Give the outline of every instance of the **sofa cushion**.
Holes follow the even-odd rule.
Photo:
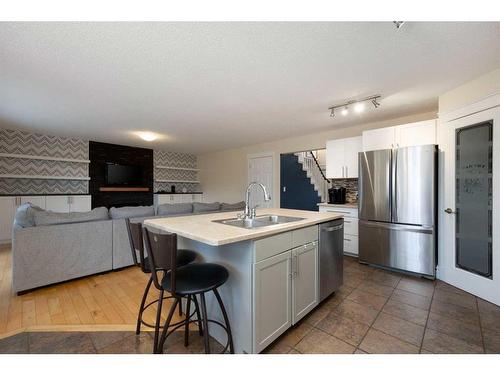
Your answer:
[[[43,209],[39,207],[28,202],[19,206],[16,211],[14,219],[14,226],[23,227],[23,228],[30,227],[34,226],[35,224],[34,216],[35,212],[43,211]]]
[[[202,203],[196,202],[194,203],[193,204],[193,213],[208,212],[220,211],[220,204],[219,202],[207,203]]]
[[[35,226],[42,226],[62,224],[88,222],[92,221],[105,220],[109,219],[108,213],[108,209],[105,207],[99,207],[87,212],[81,212],[61,213],[49,211],[41,210],[43,211],[36,211],[34,214],[34,220]]]
[[[233,211],[244,210],[245,206],[245,202],[243,201],[235,203],[229,204],[231,203],[221,203],[221,211]]]
[[[163,204],[158,206],[157,214],[160,215],[171,215],[188,214],[193,212],[193,204],[191,203],[178,203],[170,204],[166,203],[168,204]]]
[[[154,206],[135,206],[131,207],[119,207],[121,208],[112,207],[109,211],[110,217],[113,219],[120,219],[137,217],[148,216],[154,216],[155,214],[154,210]]]

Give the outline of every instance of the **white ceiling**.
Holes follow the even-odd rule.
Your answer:
[[[4,126],[51,134],[82,137],[93,140],[200,153],[234,147],[421,112],[437,110],[437,95],[500,65],[500,23],[430,23],[408,22],[398,31],[391,22],[367,23],[326,23],[0,23],[0,120]],[[382,106],[376,110],[371,109],[360,116],[330,118],[328,107],[343,100],[382,93]],[[143,142],[130,132],[142,130],[157,131],[165,136],[154,143]]]

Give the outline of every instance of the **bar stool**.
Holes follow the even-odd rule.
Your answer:
[[[225,330],[228,338],[222,353],[226,353],[227,348],[233,354],[234,350],[230,324],[223,302],[217,289],[227,281],[229,274],[226,268],[220,265],[212,263],[192,263],[179,268],[176,261],[178,252],[177,245],[177,235],[173,233],[155,233],[143,226],[146,251],[152,272],[152,278],[155,285],[160,291],[160,297],[165,291],[170,293],[175,299],[164,325],[161,337],[155,353],[162,353],[164,344],[167,337],[181,326],[170,325],[176,306],[181,302],[181,298],[187,298],[186,317],[184,324],[185,333],[184,345],[188,347],[191,300],[193,301],[197,310],[197,294],[201,300],[202,323],[205,353],[210,354],[209,332],[208,323],[210,322],[218,325]],[[212,291],[215,295],[223,316],[224,324],[208,318],[206,305],[205,294]]]
[[[143,320],[143,314],[146,309],[156,303],[158,303],[161,312],[161,301],[171,298],[175,298],[172,296],[163,296],[145,305],[148,294],[153,281],[151,274],[150,262],[145,256],[144,249],[143,232],[141,223],[132,223],[129,218],[125,218],[126,224],[133,260],[135,265],[140,267],[142,272],[150,275],[141,302],[137,319],[136,334],[140,334],[141,324],[151,328],[155,328],[154,346],[157,347],[160,324],[160,314],[157,314],[156,323],[153,325]],[[197,255],[194,251],[182,249],[184,250],[177,250],[176,261],[177,266],[184,266],[194,261]],[[198,321],[201,322],[197,301],[195,301],[195,312],[198,316]],[[179,305],[179,315],[182,315],[181,303]],[[137,257],[137,252],[139,255],[139,260]]]

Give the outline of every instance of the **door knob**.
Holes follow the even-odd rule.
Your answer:
[[[450,214],[455,214],[455,210],[454,212],[451,208],[448,208],[444,210],[445,213]]]

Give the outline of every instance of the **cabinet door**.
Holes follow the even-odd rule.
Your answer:
[[[87,212],[91,210],[91,196],[85,196],[81,195],[83,196],[71,196],[69,197],[70,203],[70,212]]]
[[[318,304],[318,250],[317,241],[301,246],[292,250],[292,324],[296,324],[301,319]]]
[[[254,322],[253,326],[254,334],[254,352],[258,353],[271,343],[291,326],[291,251],[287,251],[254,264],[254,293],[253,297],[254,301]]]
[[[67,213],[70,212],[69,196],[46,196],[46,209],[55,212]]]
[[[21,204],[30,203],[44,209],[46,208],[46,197],[44,196],[21,196],[20,198]]]
[[[395,147],[395,127],[388,127],[384,128],[376,129],[373,130],[363,131],[362,135],[362,139],[363,151],[370,151],[375,150],[390,149]]]
[[[193,201],[193,195],[189,194],[182,194],[182,203],[192,203]]]
[[[344,155],[345,159],[344,164],[345,165],[344,174],[346,178],[358,178],[358,153],[362,151],[362,137],[353,137],[344,139]]]
[[[10,242],[12,233],[12,228],[16,207],[16,197],[0,197],[0,243]]]
[[[201,194],[193,194],[193,202],[203,202],[203,195]]]
[[[172,203],[173,199],[173,196],[169,194],[158,194],[157,197],[157,204],[159,205],[168,203]]]
[[[428,121],[423,121],[404,125],[396,127],[396,147],[405,147],[423,145],[436,144],[436,120],[430,120]]]
[[[344,140],[341,139],[337,140],[333,140],[327,141],[326,146],[326,178],[344,178],[345,157],[344,156],[345,149],[344,148]]]
[[[171,196],[173,196],[173,202],[171,203],[183,203],[183,194],[176,194]]]

